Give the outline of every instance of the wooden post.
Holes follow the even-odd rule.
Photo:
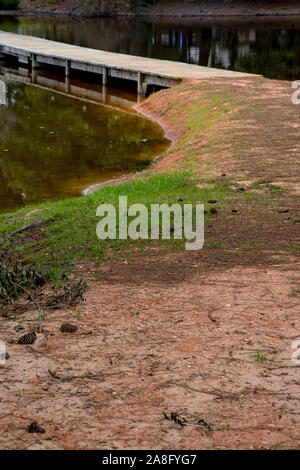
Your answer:
[[[68,60],[66,60],[65,67],[65,76],[68,77],[69,77],[70,73],[70,61]]]
[[[36,83],[37,75],[36,69],[34,68],[32,68],[31,82],[34,83]]]
[[[102,101],[103,103],[107,103],[108,99],[108,93],[107,86],[103,86],[102,89]]]
[[[108,70],[107,68],[103,68],[102,75],[102,83],[103,87],[106,87],[108,82]]]
[[[65,93],[69,94],[70,92],[70,79],[68,75],[66,75],[65,80]]]
[[[142,95],[143,93],[142,94],[143,86],[143,74],[140,72],[138,72],[138,82],[137,91],[138,95]]]
[[[37,67],[36,56],[37,55],[33,54],[31,56],[31,61],[32,69],[36,69]]]
[[[144,75],[140,72],[138,72],[138,89],[137,91],[140,96],[146,97],[147,93],[148,85],[144,80]]]

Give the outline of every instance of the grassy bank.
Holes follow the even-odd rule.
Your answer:
[[[97,206],[106,202],[115,206],[118,212],[119,196],[127,196],[129,205],[142,202],[149,210],[151,204],[156,203],[179,204],[203,202],[216,199],[221,202],[230,194],[231,190],[226,184],[219,182],[207,187],[198,187],[196,178],[189,172],[174,172],[174,173],[149,176],[129,183],[105,188],[91,195],[51,202],[19,210],[15,214],[1,217],[1,227],[0,231],[2,239],[1,248],[2,253],[7,258],[17,258],[29,263],[42,267],[53,281],[58,280],[63,272],[71,267],[72,262],[82,259],[90,259],[95,260],[104,259],[108,253],[114,252],[116,256],[120,256],[120,252],[133,247],[143,249],[150,240],[140,240],[135,242],[131,240],[115,240],[99,241],[96,235],[96,226],[100,219],[96,215]],[[159,242],[162,249],[182,249],[184,241],[172,241]],[[20,233],[8,238],[11,233],[36,222],[40,224]]]

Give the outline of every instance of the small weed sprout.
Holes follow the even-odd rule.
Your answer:
[[[262,354],[261,352],[257,350],[256,359],[257,362],[262,363],[266,362],[267,360],[268,359],[266,354]]]

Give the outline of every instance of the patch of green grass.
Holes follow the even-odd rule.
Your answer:
[[[153,203],[166,203],[170,205],[174,203],[187,204],[205,203],[209,199],[217,199],[221,204],[231,193],[230,187],[223,183],[216,183],[212,185],[199,187],[198,182],[187,172],[180,172],[152,176],[115,186],[109,186],[91,195],[51,202],[25,208],[18,211],[11,217],[1,217],[0,236],[0,250],[11,250],[15,253],[19,251],[19,257],[25,261],[39,266],[55,284],[59,285],[65,271],[71,268],[73,262],[83,259],[91,259],[95,260],[104,259],[108,253],[112,251],[119,253],[123,250],[132,246],[138,246],[142,247],[150,243],[158,243],[164,247],[183,249],[185,240],[161,240],[157,241],[145,240],[99,240],[96,235],[96,227],[101,218],[96,216],[97,207],[103,203],[108,203],[114,206],[118,215],[119,196],[128,196],[128,206],[137,203],[144,204],[148,209],[150,218],[150,208]],[[43,221],[43,225],[4,240],[6,235],[37,220]],[[35,209],[40,210],[28,216]],[[118,232],[118,217],[117,218],[117,234]]]
[[[207,248],[214,249],[225,249],[225,246],[223,242],[222,241],[214,240],[209,240],[211,241],[207,241],[206,246]]]
[[[265,186],[270,192],[270,193],[275,194],[281,194],[285,191],[284,190],[282,187],[278,186],[275,185],[270,183],[266,183]]]
[[[287,297],[295,298],[299,296],[300,294],[300,285],[299,283],[295,283],[295,286],[289,291],[287,295],[289,296]]]
[[[292,255],[297,255],[300,251],[300,246],[298,245],[290,245],[289,250],[290,251]]]

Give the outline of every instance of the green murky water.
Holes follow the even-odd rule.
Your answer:
[[[0,213],[8,212],[29,204],[71,196],[80,195],[83,190],[90,185],[129,173],[135,172],[149,166],[154,157],[163,152],[169,143],[162,130],[152,122],[132,113],[79,100],[31,85],[12,81],[0,75]]]

